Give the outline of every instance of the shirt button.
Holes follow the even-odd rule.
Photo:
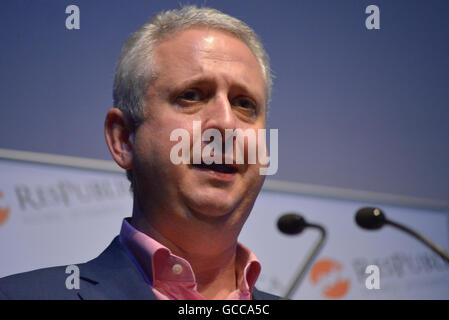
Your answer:
[[[172,268],[172,272],[176,275],[180,275],[178,274],[182,273],[183,269],[181,265],[179,264],[174,264]]]

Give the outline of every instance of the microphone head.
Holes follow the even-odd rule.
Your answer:
[[[293,235],[301,233],[307,225],[307,223],[303,217],[295,213],[289,213],[281,216],[278,220],[277,224],[278,228],[282,233],[290,235]]]
[[[358,210],[355,216],[355,220],[358,226],[364,229],[373,230],[380,229],[386,222],[386,218],[384,214],[380,209],[372,207],[365,207]]]

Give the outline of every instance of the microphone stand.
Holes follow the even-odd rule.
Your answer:
[[[317,229],[320,231],[320,237],[313,248],[313,249],[309,254],[307,258],[303,264],[298,270],[296,275],[293,281],[289,287],[286,291],[281,300],[288,300],[292,296],[296,289],[299,284],[303,278],[310,265],[313,261],[322,247],[324,243],[326,236],[326,230],[322,226],[314,224],[307,223],[306,227],[309,227]]]

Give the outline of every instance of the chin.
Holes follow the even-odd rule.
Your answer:
[[[203,217],[223,217],[233,212],[234,212],[241,200],[227,192],[221,191],[223,192],[208,192],[203,194],[202,192],[198,192],[193,195],[187,203],[189,208],[194,214],[198,214]]]

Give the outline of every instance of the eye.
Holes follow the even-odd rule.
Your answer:
[[[235,99],[232,103],[233,106],[238,108],[244,112],[251,115],[255,115],[257,111],[257,107],[256,103],[252,100],[248,98],[244,97],[240,97],[240,98]]]
[[[203,95],[201,91],[197,89],[189,89],[185,91],[182,94],[177,97],[177,100],[183,101],[190,102],[200,101],[203,97]]]
[[[250,100],[251,99],[245,98],[239,98],[235,100],[234,99],[233,105],[236,106],[241,107],[247,109],[256,109],[256,107],[255,103]]]

